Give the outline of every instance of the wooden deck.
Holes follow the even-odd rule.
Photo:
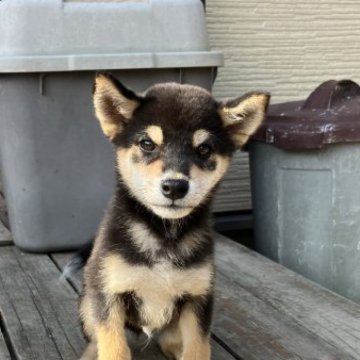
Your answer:
[[[277,264],[220,235],[217,235],[216,253],[217,269],[216,301],[213,331],[213,360],[360,360],[360,306],[312,283]],[[0,238],[5,239],[0,248],[0,360],[74,360],[78,358],[85,345],[78,319],[78,294],[81,288],[81,274],[68,281],[60,280],[61,269],[72,254],[47,254],[43,255],[25,254],[9,243],[10,233],[0,221]],[[164,360],[154,343],[147,346],[144,338],[130,338],[135,360]]]

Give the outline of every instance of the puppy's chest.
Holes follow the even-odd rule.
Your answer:
[[[104,283],[106,292],[110,295],[118,295],[131,292],[139,299],[138,310],[141,321],[150,331],[160,328],[170,321],[174,313],[177,300],[185,295],[196,296],[200,296],[206,294],[211,286],[213,275],[213,267],[211,263],[207,263],[199,267],[187,269],[181,269],[177,268],[170,262],[165,260],[158,263],[151,267],[131,265],[127,263],[119,257],[113,255],[104,260]]]

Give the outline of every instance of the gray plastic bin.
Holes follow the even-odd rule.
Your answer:
[[[360,104],[360,87],[352,81],[329,81],[318,87],[306,101],[274,105],[270,109],[266,122],[256,135],[250,146],[250,160],[255,226],[256,247],[259,252],[330,289],[356,301],[360,301]]]
[[[16,245],[28,251],[50,251],[76,248],[94,236],[105,207],[113,188],[114,173],[114,162],[111,146],[103,136],[93,114],[91,99],[91,91],[95,70],[110,70],[128,86],[138,91],[142,91],[156,82],[174,81],[199,85],[210,90],[216,73],[216,67],[222,64],[222,53],[209,51],[203,4],[197,0],[101,0],[97,1],[63,0],[1,0],[0,5],[0,163],[7,201],[11,228]]]

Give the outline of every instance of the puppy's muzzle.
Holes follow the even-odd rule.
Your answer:
[[[164,180],[161,184],[161,190],[163,195],[168,198],[174,200],[180,199],[185,197],[188,192],[189,188],[189,183],[187,180],[179,179],[167,179],[169,180]]]

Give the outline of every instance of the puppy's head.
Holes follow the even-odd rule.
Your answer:
[[[107,74],[100,74],[96,77],[94,91],[94,101],[95,111],[103,132],[115,146],[119,174],[131,195],[160,217],[170,219],[184,218],[212,195],[214,189],[227,170],[233,152],[245,144],[263,120],[269,100],[269,94],[257,92],[223,103],[216,102],[208,92],[201,88],[193,86],[168,83],[153,86],[143,95],[139,95],[126,88],[112,76]]]

